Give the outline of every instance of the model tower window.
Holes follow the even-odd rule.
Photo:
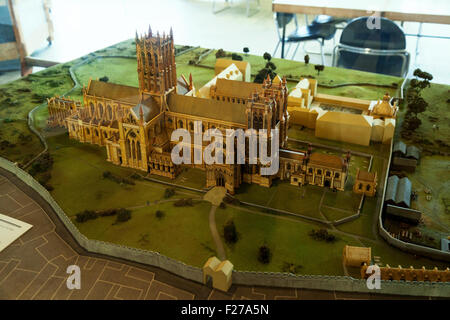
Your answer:
[[[137,68],[139,80],[139,87],[141,92],[156,94],[163,94],[176,86],[176,77],[175,56],[172,29],[167,37],[164,33],[161,37],[158,32],[154,37],[150,28],[147,34],[140,38],[136,33],[136,50],[138,66]]]

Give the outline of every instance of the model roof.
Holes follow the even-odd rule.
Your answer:
[[[416,147],[412,145],[411,145],[407,147],[406,152],[406,157],[409,158],[413,158],[417,160],[419,160],[420,154],[420,150]]]
[[[410,203],[412,186],[410,181],[406,176],[400,179],[395,175],[390,177],[389,176],[386,192],[385,201],[390,201],[398,205],[402,205],[410,207]]]
[[[253,92],[258,91],[258,92],[262,90],[262,84],[257,83],[240,81],[224,79],[225,78],[218,78],[215,85],[216,87],[216,95],[234,97],[245,99],[249,98]]]
[[[376,173],[372,173],[367,171],[362,170],[358,170],[356,179],[364,181],[372,182],[376,180]]]
[[[320,153],[312,153],[310,157],[310,164],[318,165],[335,169],[337,169],[341,170],[344,164],[344,160],[340,157],[339,156]]]
[[[222,121],[234,122],[243,125],[247,124],[247,117],[245,111],[245,105],[243,104],[220,101],[189,96],[185,96],[172,93],[168,95],[167,100],[169,111],[179,113],[200,117],[215,119]]]
[[[399,152],[404,155],[405,153],[406,155],[406,145],[405,143],[401,141],[398,141],[394,144],[392,152]]]
[[[334,123],[339,123],[345,125],[354,126],[358,126],[371,127],[371,122],[372,117],[355,114],[340,112],[331,111],[327,111],[317,118],[317,121],[327,122]]]
[[[303,160],[305,153],[298,151],[283,149],[281,149],[280,152],[280,156],[281,158],[285,158],[297,160]]]
[[[159,108],[158,104],[154,98],[150,96],[145,100],[133,107],[132,110],[138,119],[140,119],[140,114],[142,109],[144,121],[147,122],[154,118],[159,112]]]
[[[90,80],[87,90],[87,95],[107,98],[109,99],[122,101],[126,103],[135,105],[135,104],[139,103],[139,89],[136,87],[134,87],[95,80]]]

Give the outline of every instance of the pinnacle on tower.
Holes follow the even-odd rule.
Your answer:
[[[152,32],[151,27],[149,24],[148,33],[148,37],[152,37]]]
[[[142,105],[141,104],[139,112],[140,118],[140,120],[144,120],[144,114]]]

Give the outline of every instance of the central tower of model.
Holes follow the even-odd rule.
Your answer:
[[[161,37],[158,32],[155,37],[152,32],[150,27],[148,33],[142,37],[139,37],[136,33],[136,42],[137,68],[139,80],[139,88],[141,93],[146,93],[160,95],[164,94],[169,90],[176,86],[176,74],[175,57],[172,28],[168,37],[164,33]]]

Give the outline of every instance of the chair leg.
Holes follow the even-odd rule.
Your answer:
[[[294,60],[294,58],[300,45],[300,42],[298,42],[296,47],[294,51],[291,59]]]
[[[324,39],[320,40],[318,38],[318,40],[320,43],[321,57],[322,65],[325,65],[324,56],[323,48],[324,46]]]
[[[279,40],[276,46],[272,56],[275,57],[276,53],[281,42],[281,40]]]
[[[287,57],[289,52],[292,45],[292,42],[289,42],[287,49],[285,53],[284,57]]]

